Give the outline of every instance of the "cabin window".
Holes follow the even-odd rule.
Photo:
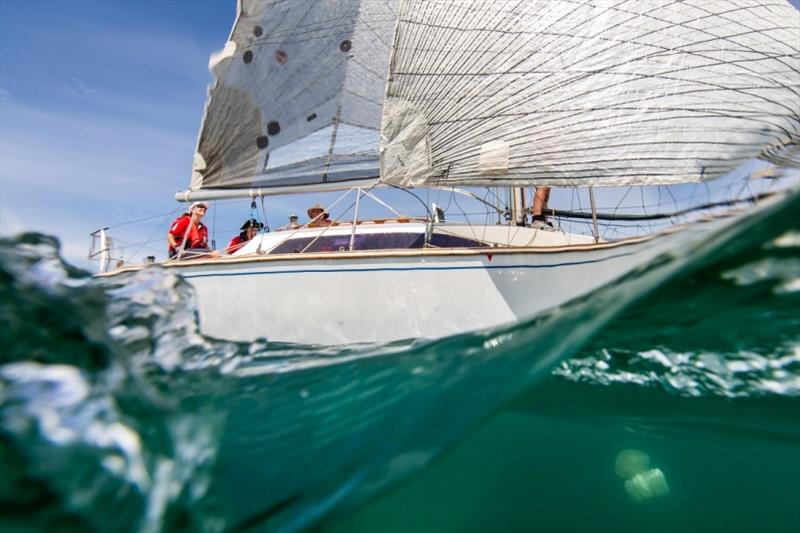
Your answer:
[[[389,233],[385,234],[363,234],[355,236],[354,245],[354,250],[408,249],[423,248],[424,235],[417,233]],[[297,253],[302,251],[311,252],[320,252],[349,250],[350,244],[350,235],[340,235],[336,236],[322,236],[315,240],[311,237],[289,239],[272,250],[269,254]]]
[[[354,250],[421,249],[424,244],[424,235],[419,233],[381,233],[355,235]],[[298,253],[304,250],[308,252],[327,252],[349,250],[350,244],[350,235],[327,236],[323,235],[314,241],[314,237],[293,238],[282,243],[268,253],[273,254]],[[433,234],[431,245],[438,247],[485,247],[486,244],[470,239],[454,236]]]
[[[432,246],[446,248],[450,247],[455,248],[461,247],[470,248],[474,248],[487,247],[487,244],[471,239],[458,236],[439,234],[434,233],[430,243]]]

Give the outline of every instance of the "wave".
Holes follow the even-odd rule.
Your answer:
[[[773,210],[696,249],[680,251],[593,294],[522,323],[433,341],[410,341],[340,348],[255,342],[235,343],[201,336],[192,287],[169,271],[155,266],[122,278],[98,280],[61,260],[56,239],[32,233],[0,241],[0,314],[7,325],[0,333],[2,351],[0,371],[0,452],[7,477],[1,500],[4,528],[237,531],[255,527],[296,531],[348,512],[424,467],[494,413],[533,394],[542,378],[588,388],[621,383],[690,397],[796,397],[798,376],[797,309],[797,226],[793,215],[800,205],[796,195]]]

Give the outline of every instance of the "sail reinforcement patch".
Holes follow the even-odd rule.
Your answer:
[[[508,174],[510,147],[506,141],[498,140],[483,143],[480,148],[479,163],[479,173],[482,175],[501,175]]]

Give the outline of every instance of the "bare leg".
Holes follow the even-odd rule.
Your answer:
[[[540,187],[536,189],[531,213],[535,219],[544,220],[543,213],[547,208],[547,204],[550,194],[550,187]]]
[[[531,228],[549,231],[554,231],[554,227],[547,219],[546,212],[550,194],[550,187],[538,187],[535,192],[533,203],[531,210],[532,217],[531,224]]]

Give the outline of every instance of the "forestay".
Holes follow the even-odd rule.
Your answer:
[[[800,161],[800,13],[785,0],[691,0],[676,2],[645,0],[584,1],[572,0],[405,0],[401,3],[383,115],[381,180],[403,186],[438,185],[594,185],[665,184],[703,180],[721,176],[744,161],[759,156],[777,163],[797,165]]]
[[[237,7],[238,15],[228,42],[221,52],[211,57],[210,65],[216,80],[211,87],[195,156],[190,190],[291,187],[369,179],[378,175],[378,148],[382,103],[390,46],[396,20],[397,0],[320,0],[298,1],[274,0],[241,0]]]

